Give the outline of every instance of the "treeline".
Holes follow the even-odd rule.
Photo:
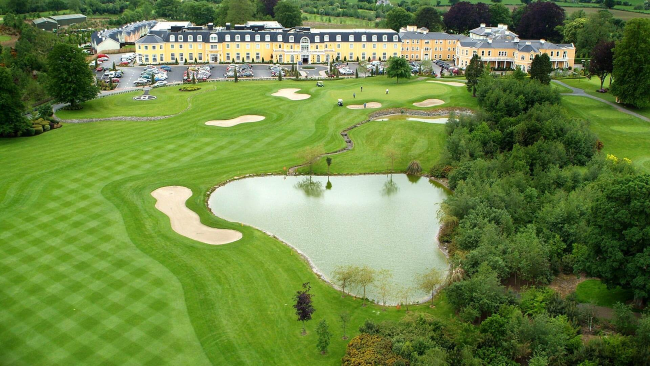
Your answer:
[[[430,171],[433,176],[449,179],[449,187],[455,191],[443,204],[443,224],[439,237],[448,246],[452,268],[444,293],[460,320],[442,323],[428,318],[406,319],[401,323],[367,324],[361,328],[362,336],[351,341],[343,364],[354,365],[367,354],[378,353],[398,364],[432,365],[501,364],[561,365],[570,364],[646,364],[650,356],[650,317],[644,316],[638,321],[628,306],[618,305],[611,323],[604,322],[599,327],[613,334],[584,344],[578,334],[592,328],[595,321],[593,306],[578,306],[573,296],[564,298],[544,287],[559,273],[585,273],[601,278],[607,285],[633,289],[637,304],[643,304],[650,295],[650,273],[646,270],[650,240],[650,175],[638,173],[629,160],[600,154],[603,145],[588,128],[588,122],[568,116],[561,107],[558,92],[535,80],[510,77],[496,78],[486,73],[480,79],[476,90],[481,111],[473,116],[451,117],[446,127],[448,136],[446,148],[440,162]],[[505,283],[530,290],[517,294],[504,287]]]

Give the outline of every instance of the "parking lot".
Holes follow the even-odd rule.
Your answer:
[[[121,58],[122,54],[109,54],[109,60],[98,65],[111,69],[114,61],[118,70],[122,71],[123,75],[115,90],[127,90],[137,88],[134,83],[146,69],[146,66],[132,66],[120,67]],[[183,75],[189,65],[169,65],[172,71],[167,73],[167,83],[182,83]],[[309,65],[307,69],[299,67],[302,77],[323,77],[323,73],[328,70],[326,65]],[[252,69],[254,74],[254,78],[272,78],[271,71],[268,64],[253,64]],[[225,80],[224,75],[228,66],[227,64],[211,64],[211,75],[209,80]],[[101,78],[105,71],[95,71],[96,77]],[[350,67],[356,67],[356,64],[350,63]],[[289,68],[289,64],[283,66]]]

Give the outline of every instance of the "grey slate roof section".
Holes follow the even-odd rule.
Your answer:
[[[122,43],[122,34],[126,35],[130,35],[139,31],[143,28],[146,27],[152,28],[158,21],[153,20],[151,21],[145,21],[129,24],[119,28],[114,28],[106,30],[95,32],[91,35],[91,40],[92,44],[97,45],[104,41],[105,39],[109,38],[119,43]]]
[[[459,40],[467,37],[463,35],[449,34],[442,32],[430,32],[426,33],[418,32],[406,31],[408,32],[400,32],[401,39],[426,40],[436,39],[441,40]]]
[[[136,41],[136,43],[141,44],[151,44],[164,43],[164,40],[160,37],[154,34],[149,34],[145,36]]]

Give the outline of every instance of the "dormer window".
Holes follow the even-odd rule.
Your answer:
[[[394,35],[393,37],[393,41],[396,42],[398,42],[398,35]]]
[[[202,35],[198,35],[197,38],[197,42],[202,42]]]
[[[339,41],[340,43],[341,39],[341,35],[337,35],[336,37],[336,41]]]
[[[193,42],[193,37],[194,36],[190,35],[188,37],[188,42]]]
[[[386,42],[388,38],[387,35],[383,35],[382,39],[384,43],[385,42]]]
[[[175,41],[175,37],[176,36],[172,35],[170,37],[170,42],[174,42]]]
[[[315,36],[315,42],[320,42],[320,37],[319,36]]]
[[[349,35],[349,41],[352,42],[354,41],[354,36],[353,35]]]
[[[265,35],[265,41],[268,42],[270,41],[270,35]]]
[[[278,35],[277,41],[280,42],[282,42],[283,38],[282,35]]]
[[[366,35],[362,35],[361,40],[363,42],[367,41],[366,40]]]
[[[256,35],[255,36],[255,41],[258,42],[261,40],[260,35],[258,34]]]
[[[225,35],[225,40],[226,42],[230,42],[230,35]]]
[[[218,42],[218,36],[216,34],[212,34],[211,36],[210,34],[210,42]]]
[[[289,36],[289,41],[290,43],[294,42],[294,36]]]
[[[240,35],[235,35],[235,40],[236,42],[240,41]]]
[[[372,36],[372,41],[375,42],[377,41],[377,36],[375,35]]]
[[[178,36],[178,41],[181,42],[183,41],[183,36],[181,35]]]
[[[325,42],[329,42],[329,35],[324,35],[324,40]]]
[[[245,40],[246,42],[250,42],[250,35],[245,35]]]

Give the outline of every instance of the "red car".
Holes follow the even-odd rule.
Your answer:
[[[128,66],[129,64],[129,62],[121,62],[120,61],[119,66]]]
[[[108,55],[104,54],[97,54],[97,58],[108,58]]]
[[[113,78],[112,81],[114,83],[119,83],[120,81],[120,79],[118,78]]]
[[[100,66],[96,68],[96,71],[99,72],[104,71],[104,67]]]

